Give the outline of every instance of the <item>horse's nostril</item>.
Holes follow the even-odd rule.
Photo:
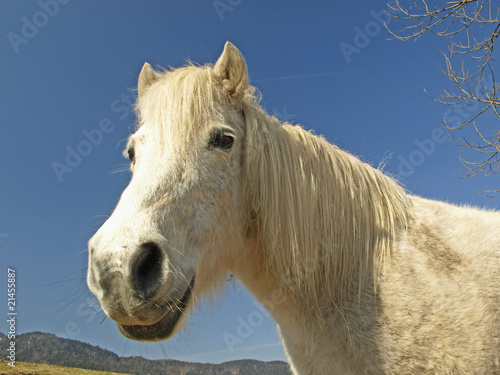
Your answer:
[[[142,244],[131,264],[131,278],[135,291],[140,298],[147,299],[153,297],[161,285],[162,267],[162,260],[163,258],[161,250],[154,242],[148,242]]]

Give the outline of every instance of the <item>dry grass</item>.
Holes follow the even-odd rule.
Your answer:
[[[0,375],[9,375],[13,374],[20,375],[66,375],[70,374],[87,375],[114,375],[118,373],[96,371],[90,370],[66,367],[50,365],[51,364],[38,364],[32,363],[16,362],[16,366],[14,367],[9,366],[7,360],[0,360]]]

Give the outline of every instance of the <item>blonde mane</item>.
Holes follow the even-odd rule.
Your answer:
[[[406,227],[411,204],[404,190],[391,178],[355,157],[298,126],[283,124],[260,108],[253,97],[249,96],[244,108],[246,119],[246,158],[244,171],[250,210],[255,210],[257,219],[254,226],[267,259],[267,268],[299,299],[310,295],[315,301],[318,293],[327,294],[340,301],[354,280],[360,290],[372,270],[376,275],[378,268],[390,259],[392,243],[398,229]]]

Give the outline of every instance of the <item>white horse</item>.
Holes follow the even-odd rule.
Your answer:
[[[392,178],[298,126],[283,124],[263,111],[249,82],[245,62],[237,48],[228,42],[215,65],[189,66],[159,73],[146,63],[139,76],[137,105],[138,127],[129,140],[126,152],[131,161],[132,177],[112,215],[89,242],[88,286],[100,301],[105,314],[116,321],[120,332],[129,339],[148,341],[164,340],[174,335],[199,296],[221,288],[228,273],[235,275],[275,319],[293,374],[500,374],[500,214],[469,207],[461,207],[408,195]]]

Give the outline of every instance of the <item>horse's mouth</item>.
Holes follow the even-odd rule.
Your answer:
[[[151,325],[124,325],[117,323],[118,329],[123,336],[129,339],[140,341],[158,341],[167,339],[175,333],[175,329],[185,312],[189,302],[194,284],[194,275],[191,281],[183,295],[177,303],[169,308],[164,317],[157,322]]]

